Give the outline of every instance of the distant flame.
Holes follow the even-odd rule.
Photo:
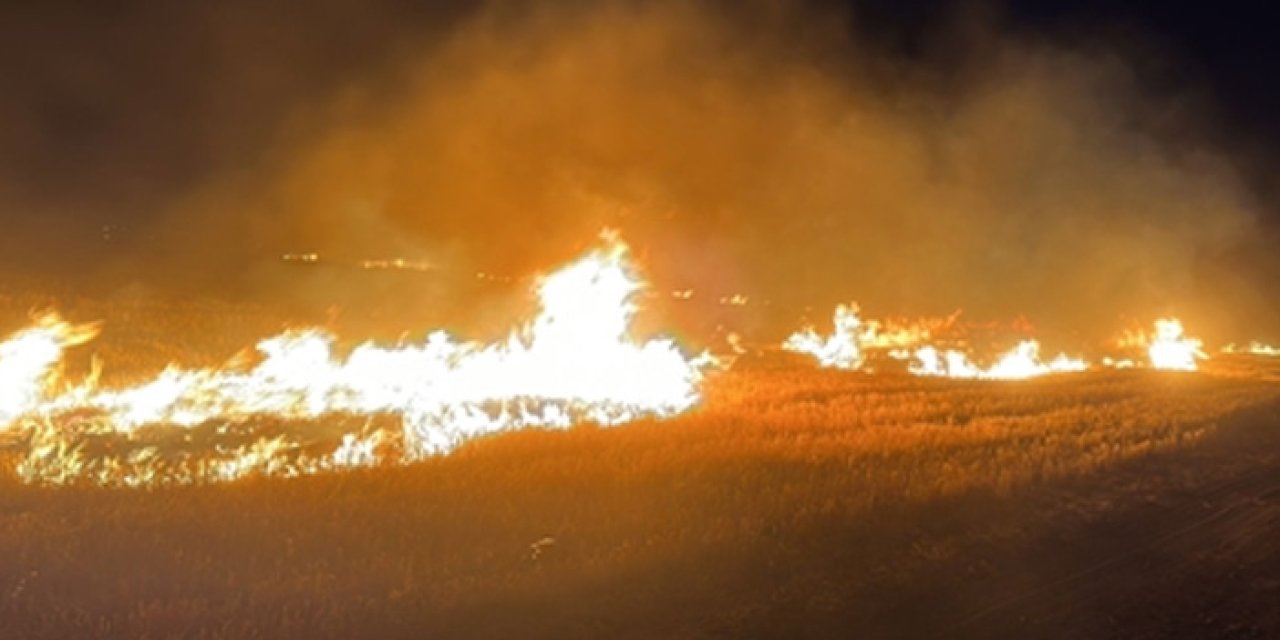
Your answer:
[[[958,313],[944,318],[931,318],[911,320],[894,319],[890,320],[864,319],[860,317],[858,304],[839,304],[834,311],[832,334],[823,337],[810,325],[788,337],[783,344],[784,349],[813,356],[822,366],[846,369],[856,369],[862,367],[868,352],[881,351],[896,359],[909,359],[909,348],[924,344],[938,332],[945,330],[955,323]]]
[[[838,305],[834,317],[834,332],[823,337],[811,325],[789,336],[783,344],[783,349],[809,355],[815,358],[820,366],[855,370],[865,367],[869,351],[879,350],[889,357],[907,362],[908,371],[916,375],[976,379],[1020,379],[1053,373],[1077,372],[1090,368],[1089,361],[1061,354],[1046,362],[1039,359],[1040,343],[1035,340],[1022,340],[1011,350],[995,358],[994,363],[986,367],[976,364],[966,351],[939,346],[932,340],[952,327],[958,314],[946,318],[908,322],[885,322],[861,319],[856,305]],[[1181,322],[1174,318],[1156,320],[1153,332],[1127,331],[1119,339],[1118,346],[1125,351],[1144,350],[1147,365],[1154,369],[1192,371],[1198,369],[1198,361],[1207,358],[1199,339],[1186,336]],[[1128,368],[1140,366],[1134,358],[1107,355],[1100,360],[1103,367]],[[1229,346],[1223,351],[1252,353],[1263,355],[1280,355],[1280,350],[1255,342],[1244,350]],[[1020,320],[1013,328],[1027,331],[1031,326]]]
[[[1273,346],[1257,341],[1253,341],[1248,344],[1243,346],[1238,346],[1234,344],[1229,344],[1222,348],[1222,352],[1232,354],[1245,354],[1272,357],[1280,357],[1280,347]]]
[[[1153,367],[1159,369],[1192,371],[1197,369],[1197,359],[1206,357],[1201,349],[1202,343],[1199,339],[1186,337],[1181,322],[1176,319],[1162,319],[1155,322],[1156,330],[1155,337],[1148,348],[1149,359]]]
[[[1149,366],[1155,369],[1179,371],[1194,371],[1198,369],[1197,360],[1208,358],[1202,349],[1203,342],[1197,338],[1187,337],[1181,321],[1175,318],[1165,318],[1154,321],[1154,332],[1148,334],[1140,331],[1131,331],[1122,336],[1119,342],[1121,347],[1145,349]]]
[[[846,369],[857,369],[862,365],[864,358],[859,332],[862,322],[858,315],[857,304],[847,305],[842,304],[836,307],[833,320],[834,328],[832,335],[823,337],[811,326],[793,334],[781,345],[787,350],[811,355],[817,359],[822,366]]]
[[[1080,371],[1088,368],[1087,362],[1061,354],[1046,364],[1039,359],[1039,342],[1032,340],[1021,341],[1012,351],[1000,356],[993,365],[985,369],[973,363],[965,352],[952,349],[941,350],[927,341],[954,324],[958,313],[946,318],[922,320],[916,322],[864,320],[859,317],[857,305],[838,305],[835,311],[833,334],[823,337],[811,326],[791,335],[783,344],[784,349],[813,356],[821,366],[848,369],[862,368],[869,350],[881,350],[894,359],[909,361],[908,371],[916,375],[961,378],[1004,379],[1022,379],[1050,373]]]
[[[1024,379],[1052,373],[1078,372],[1088,369],[1088,363],[1081,359],[1076,359],[1060,354],[1047,363],[1039,359],[1040,344],[1034,340],[1025,340],[1003,355],[991,366],[985,369],[973,364],[964,353],[950,349],[940,354],[935,347],[925,346],[916,351],[914,362],[909,366],[909,371],[918,375],[941,376],[956,378],[969,378],[1003,380]]]

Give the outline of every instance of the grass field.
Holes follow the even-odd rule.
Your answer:
[[[1056,376],[1022,382],[969,382],[823,371],[783,357],[748,358],[708,380],[702,407],[679,418],[615,428],[513,433],[472,442],[455,454],[415,464],[288,480],[252,479],[227,485],[135,491],[27,486],[8,475],[0,480],[0,631],[3,638],[413,638],[989,637],[1264,637],[1280,635],[1280,549],[1273,534],[1280,521],[1280,385],[1266,360],[1235,358],[1208,375],[1123,371]],[[169,320],[103,336],[106,350],[129,351],[110,340],[149,345],[183,322]],[[240,322],[244,333],[272,319],[222,314],[208,323]],[[197,360],[220,349],[191,341]]]

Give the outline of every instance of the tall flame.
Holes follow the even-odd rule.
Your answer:
[[[216,421],[242,423],[261,416],[289,420],[313,420],[336,414],[399,416],[406,457],[448,452],[470,438],[502,430],[536,427],[562,428],[584,420],[610,426],[644,417],[665,417],[690,409],[698,400],[697,386],[707,358],[687,359],[669,339],[638,343],[628,335],[636,294],[643,287],[628,263],[626,245],[608,235],[603,246],[537,283],[540,311],[532,322],[495,345],[458,342],[443,332],[432,333],[420,344],[385,347],[365,342],[344,358],[334,355],[334,336],[317,329],[292,330],[257,343],[261,360],[255,367],[187,370],[172,365],[150,381],[122,389],[102,389],[90,381],[53,396],[48,373],[61,356],[61,348],[93,336],[52,319],[16,335],[0,351],[0,381],[20,381],[4,387],[0,417],[7,426],[24,416],[31,433],[29,452],[20,471],[30,479],[59,482],[89,475],[101,482],[132,484],[232,479],[253,472],[301,473],[376,461],[379,443],[390,438],[384,433],[346,434],[332,454],[305,462],[284,461],[283,453],[300,445],[287,439],[262,437],[228,455],[211,455],[174,469],[158,469],[153,448],[94,458],[83,453],[80,438],[87,433],[128,434],[155,424],[190,428]],[[90,416],[72,430],[64,416]]]
[[[20,416],[34,409],[44,401],[51,387],[54,369],[61,360],[66,348],[86,342],[97,334],[97,325],[71,325],[52,312],[37,315],[32,326],[15,334],[0,344],[0,430],[6,429]]]
[[[1149,365],[1154,369],[1180,371],[1194,371],[1198,369],[1197,360],[1208,358],[1202,349],[1203,342],[1197,338],[1186,336],[1183,324],[1177,318],[1163,318],[1155,321],[1153,332],[1148,334],[1140,331],[1128,331],[1119,340],[1120,347],[1145,349]]]

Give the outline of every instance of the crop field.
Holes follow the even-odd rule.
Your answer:
[[[688,414],[608,428],[585,425],[565,431],[525,430],[473,440],[454,453],[418,462],[289,479],[249,477],[229,484],[132,490],[28,485],[18,480],[7,457],[0,483],[0,620],[5,638],[403,638],[1002,637],[1272,637],[1280,633],[1280,543],[1280,387],[1275,359],[1243,356],[1214,360],[1206,372],[1096,371],[1017,381],[966,381],[822,370],[780,353],[748,355],[704,381],[702,403]],[[84,303],[78,309],[100,313],[122,330],[104,333],[100,353],[126,375],[173,359],[198,364],[227,357],[229,348],[291,319],[255,310]]]

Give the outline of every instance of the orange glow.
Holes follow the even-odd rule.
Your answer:
[[[1081,371],[1088,368],[1088,362],[1061,354],[1047,363],[1039,359],[1039,342],[1025,339],[1010,351],[999,356],[994,364],[986,369],[974,364],[966,353],[952,349],[941,350],[928,341],[954,324],[958,313],[946,318],[915,321],[890,321],[864,320],[859,317],[856,304],[838,306],[835,312],[833,334],[823,337],[812,327],[807,327],[789,337],[783,344],[784,349],[813,356],[821,366],[848,369],[862,368],[869,350],[882,350],[891,358],[908,361],[908,371],[916,375],[961,378],[1004,379],[1022,379],[1050,373]]]

